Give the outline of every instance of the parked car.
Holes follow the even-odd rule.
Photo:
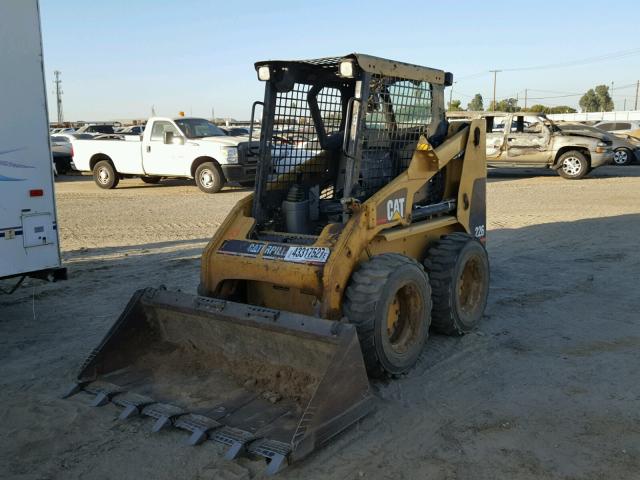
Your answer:
[[[114,126],[109,124],[88,124],[83,126],[76,130],[77,133],[86,133],[107,134],[114,134]]]
[[[143,125],[134,125],[132,126],[121,127],[116,129],[115,128],[115,133],[119,134],[128,135],[139,135],[143,134],[145,126]]]
[[[627,135],[619,135],[608,133],[609,137],[612,142],[612,146],[614,153],[613,164],[621,166],[630,164],[635,161],[640,161],[640,139]],[[576,123],[562,122],[555,122],[563,131],[574,132],[589,131],[598,133],[604,131],[597,127]]]
[[[180,117],[176,119],[155,117],[149,119],[141,140],[138,136],[109,134],[108,139],[77,140],[73,142],[73,160],[77,170],[93,172],[95,182],[101,188],[109,189],[116,187],[122,176],[138,176],[146,183],[157,183],[164,177],[194,178],[198,187],[204,192],[214,193],[220,190],[227,182],[250,183],[254,181],[257,168],[257,157],[249,154],[248,143],[245,137],[228,137],[216,126],[205,119]]]
[[[219,127],[226,135],[231,136],[248,136],[249,134],[249,129],[244,127]]]
[[[568,179],[579,179],[588,174],[592,169],[613,162],[612,141],[607,133],[582,130],[578,131],[565,131],[543,114],[524,112],[509,113],[503,112],[451,112],[447,114],[451,122],[461,118],[478,117],[485,118],[487,125],[486,144],[488,165],[494,167],[545,167],[553,169],[562,177]],[[497,132],[494,124],[501,126]]]
[[[620,134],[625,135],[629,135],[635,137],[640,138],[640,121],[634,120],[630,121],[602,121],[595,124],[594,126],[602,130],[618,135]]]
[[[72,148],[71,139],[89,139],[93,138],[93,135],[87,134],[65,133],[61,133],[59,134],[51,135],[50,137],[52,156],[56,174],[65,174],[70,170],[74,169],[72,161]]]

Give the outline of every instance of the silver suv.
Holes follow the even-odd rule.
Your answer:
[[[495,167],[546,167],[554,169],[563,177],[569,179],[579,179],[588,174],[592,169],[613,162],[613,150],[611,140],[605,132],[578,131],[566,131],[542,114],[523,112],[510,113],[500,112],[453,112],[448,115],[450,121],[466,117],[481,117],[486,119],[487,125],[486,145],[487,155],[487,165]]]

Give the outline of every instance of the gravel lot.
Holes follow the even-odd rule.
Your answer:
[[[405,377],[390,383],[373,385],[380,399],[377,411],[305,461],[284,471],[282,479],[636,479],[640,478],[640,300],[637,294],[640,278],[640,166],[600,168],[582,181],[566,181],[550,172],[493,170],[488,187],[488,241],[492,278],[487,315],[478,331],[461,338],[431,336],[418,366]],[[88,177],[63,177],[57,183],[58,212],[63,254],[71,279],[58,283],[27,282],[14,296],[0,296],[0,479],[232,479],[261,478],[262,463],[246,460],[230,463],[221,459],[222,448],[210,442],[197,448],[184,446],[185,434],[174,430],[151,435],[149,420],[116,421],[115,407],[89,408],[87,396],[58,400],[89,352],[111,326],[136,288],[160,285],[195,293],[201,250],[234,203],[248,190],[231,188],[215,195],[204,195],[188,182],[174,181],[154,186],[127,179],[114,191],[100,191]]]

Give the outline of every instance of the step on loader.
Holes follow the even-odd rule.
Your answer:
[[[69,395],[83,392],[93,395],[93,406],[118,405],[123,420],[132,416],[152,417],[154,432],[171,427],[189,431],[189,444],[215,441],[228,446],[227,459],[243,455],[265,457],[269,474],[310,454],[369,413],[375,404],[368,378],[399,375],[409,371],[419,358],[430,329],[458,336],[474,328],[486,307],[490,268],[484,246],[486,169],[484,121],[446,123],[443,88],[452,84],[451,73],[360,54],[339,57],[291,61],[256,62],[257,77],[266,84],[264,101],[253,104],[252,116],[262,107],[259,137],[252,127],[247,155],[258,156],[259,166],[253,193],[236,204],[203,252],[198,296],[152,288],[136,292],[128,306],[84,364]]]

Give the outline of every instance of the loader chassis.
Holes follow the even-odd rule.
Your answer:
[[[484,247],[486,168],[484,122],[478,119],[449,126],[444,117],[444,87],[453,80],[446,72],[357,54],[342,57],[311,60],[258,62],[255,67],[266,86],[259,147],[248,152],[258,157],[259,169],[254,193],[237,202],[203,252],[198,296],[158,289],[140,290],[83,366],[69,395],[83,391],[94,395],[94,406],[113,404],[122,407],[121,418],[138,415],[154,418],[153,432],[171,426],[191,432],[190,444],[211,440],[228,446],[226,458],[248,455],[265,457],[269,474],[304,457],[370,412],[375,403],[367,378],[408,372],[418,359],[431,327],[456,336],[475,328],[486,303],[489,278],[488,261]]]

